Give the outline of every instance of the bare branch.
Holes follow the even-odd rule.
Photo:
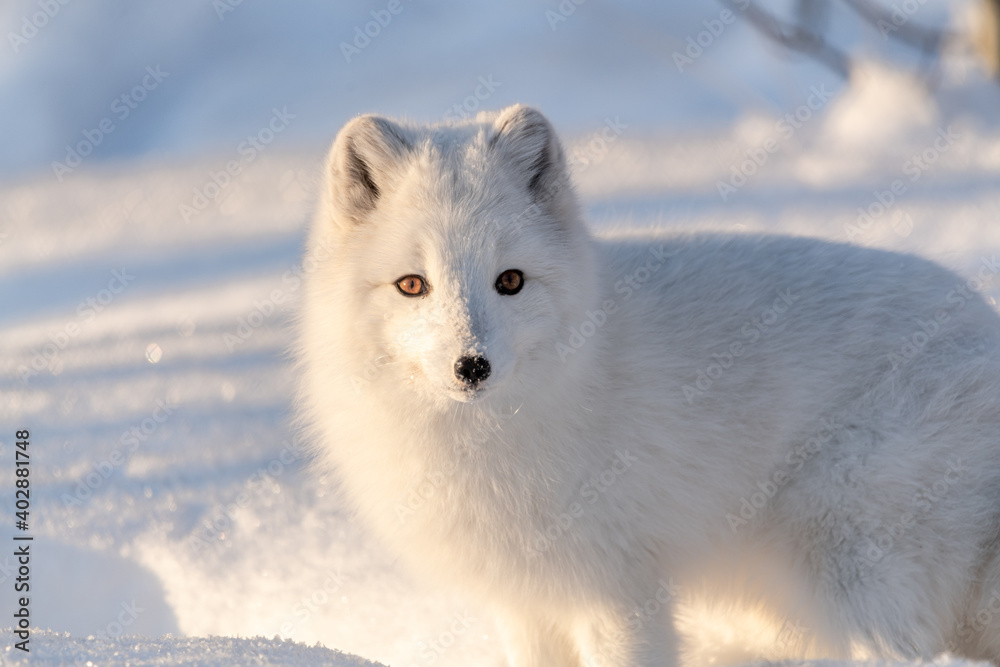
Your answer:
[[[883,34],[920,49],[925,54],[938,54],[941,48],[942,43],[955,37],[951,32],[918,25],[910,22],[905,15],[903,20],[898,20],[892,12],[888,12],[871,0],[842,0],[866,20],[879,28]]]
[[[851,69],[851,62],[849,57],[826,41],[822,36],[802,27],[780,21],[770,13],[749,2],[743,12],[754,27],[771,40],[789,49],[806,55],[814,59],[845,79],[849,77]]]

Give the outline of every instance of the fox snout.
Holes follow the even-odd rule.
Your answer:
[[[456,378],[470,389],[475,388],[482,382],[488,378],[491,372],[491,365],[487,358],[482,356],[463,356],[456,361],[454,369]]]

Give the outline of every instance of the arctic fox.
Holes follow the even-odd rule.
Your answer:
[[[752,605],[800,631],[776,639],[792,654],[839,657],[927,658],[944,651],[1000,662],[1000,319],[978,293],[1000,268],[995,256],[964,278],[918,257],[805,238],[626,231],[596,235],[582,222],[561,144],[545,116],[529,107],[515,106],[458,124],[423,127],[369,115],[348,122],[333,144],[305,261],[309,271],[299,342],[302,414],[324,460],[338,471],[345,491],[364,520],[418,572],[481,598],[497,615],[511,666],[674,665],[684,658],[675,618],[678,601],[700,595]]]

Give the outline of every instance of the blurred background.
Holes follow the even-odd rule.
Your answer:
[[[75,637],[173,634],[283,637],[332,647],[392,664],[476,664],[500,654],[492,622],[482,609],[411,580],[356,524],[340,499],[335,478],[308,468],[292,420],[291,324],[303,271],[299,258],[325,152],[338,129],[356,113],[375,112],[419,122],[453,121],[518,102],[536,106],[552,120],[564,139],[583,205],[596,229],[612,223],[802,234],[925,254],[970,277],[1000,249],[1000,13],[996,0],[738,0],[678,3],[561,0],[488,2],[191,0],[7,0],[0,4],[0,388],[0,471],[12,469],[14,429],[32,431],[32,532],[36,537],[34,623]],[[768,659],[776,638],[755,627],[758,645],[720,634],[711,642],[721,650]],[[13,518],[13,478],[0,472],[0,511]],[[979,291],[995,300],[992,272]],[[0,588],[11,576],[0,555]],[[3,594],[0,613],[7,614],[14,598]],[[715,631],[692,621],[693,634]]]
[[[620,115],[635,129],[703,130],[727,126],[752,109],[781,113],[813,85],[825,84],[835,91],[845,83],[841,59],[877,59],[938,80],[942,51],[980,51],[984,66],[997,73],[995,0],[788,0],[784,2],[729,0],[713,3],[588,2],[426,3],[399,0],[396,14],[384,3],[299,1],[291,5],[249,0],[179,0],[173,3],[55,0],[7,0],[0,9],[7,44],[0,61],[3,127],[9,128],[0,162],[0,175],[18,179],[47,169],[107,116],[116,125],[86,158],[88,163],[142,159],[178,161],[231,150],[249,133],[257,131],[276,106],[296,116],[281,138],[280,146],[313,148],[328,141],[345,121],[362,110],[439,121],[450,109],[459,115],[520,101],[542,107],[565,132],[586,132],[604,115]],[[165,73],[143,99],[114,104],[141,83],[149,66]],[[481,87],[480,77],[495,83]]]

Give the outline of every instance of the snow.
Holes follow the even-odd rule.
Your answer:
[[[111,667],[147,667],[189,664],[226,667],[233,665],[277,666],[284,665],[311,665],[319,667],[379,667],[379,664],[318,646],[312,647],[278,639],[213,637],[203,638],[177,638],[168,636],[140,639],[129,637],[79,639],[65,633],[42,631],[33,636],[31,655],[8,649],[0,659],[1,664],[62,665],[99,665]]]
[[[521,100],[540,106],[565,135],[583,202],[595,227],[617,223],[803,234],[924,254],[968,276],[1000,249],[1000,91],[961,55],[950,59],[935,90],[873,57],[846,86],[808,62],[787,60],[737,21],[688,69],[678,72],[670,55],[724,8],[583,4],[552,31],[542,7],[524,0],[497,8],[474,3],[410,4],[349,64],[338,45],[387,4],[295,3],[295,8],[232,2],[221,20],[208,2],[144,3],[67,3],[16,53],[0,50],[0,99],[0,121],[8,132],[0,165],[0,471],[13,469],[15,429],[31,430],[32,664],[362,664],[453,665],[497,663],[503,653],[488,611],[413,579],[351,518],[333,477],[308,465],[291,417],[290,323],[301,287],[300,252],[324,152],[333,133],[354,113],[371,110],[436,120],[474,94],[480,76],[501,83],[479,103],[490,109]],[[50,165],[107,116],[116,124],[83,164],[58,180]],[[118,120],[109,104],[159,63],[169,74],[127,118]],[[765,646],[744,645],[708,617],[691,629],[703,641],[755,659],[772,659]],[[238,147],[284,106],[297,117],[252,159]],[[874,55],[899,55],[840,15],[832,17],[845,43]],[[0,490],[0,543],[13,544],[14,478],[3,473]],[[14,614],[12,548],[0,554],[0,618]],[[5,36],[41,5],[19,0],[0,7]],[[231,160],[241,166],[202,211],[192,209]],[[952,8],[928,1],[920,18],[944,17]],[[0,663],[19,663],[27,657],[7,647]],[[883,212],[894,180],[905,186]]]

